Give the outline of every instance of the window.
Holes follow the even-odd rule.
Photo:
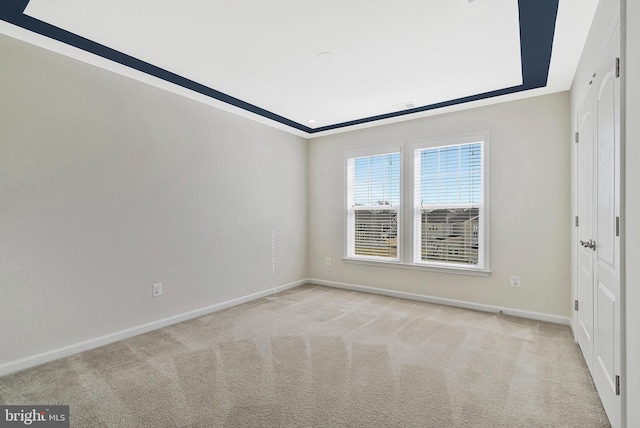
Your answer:
[[[399,221],[401,171],[400,166],[400,151],[391,152],[359,157],[348,157],[347,162],[347,257],[387,261],[399,261],[398,245],[399,241],[398,231]]]
[[[477,136],[468,142],[443,144],[429,147],[419,146],[414,149],[414,224],[413,239],[414,263],[443,267],[484,269],[486,264],[485,237],[486,226],[485,205],[485,137]]]
[[[346,155],[345,261],[351,263],[385,265],[397,268],[424,270],[479,276],[489,276],[489,197],[487,161],[489,146],[489,133],[487,131],[410,144],[406,152],[402,146],[376,148]],[[403,220],[407,222],[411,227],[404,227]],[[406,185],[408,192],[403,191]]]

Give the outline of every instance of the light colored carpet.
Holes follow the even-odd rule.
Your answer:
[[[1,378],[0,401],[5,404],[70,404],[73,427],[581,427],[605,427],[609,425],[583,360],[568,327],[553,324],[317,286],[308,285]]]

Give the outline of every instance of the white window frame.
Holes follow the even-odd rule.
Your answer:
[[[411,153],[412,187],[411,192],[412,197],[410,201],[403,201],[411,203],[411,209],[413,214],[412,247],[412,263],[417,266],[429,267],[437,270],[486,273],[490,272],[490,210],[489,203],[490,199],[489,186],[489,155],[490,139],[489,131],[479,132],[459,135],[413,143]],[[478,265],[459,264],[448,262],[425,261],[421,260],[421,213],[423,208],[417,191],[420,178],[420,159],[417,153],[422,150],[463,144],[482,142],[482,168],[481,183],[483,195],[479,208],[482,221],[480,225],[478,248]],[[446,207],[468,208],[467,204],[450,204]],[[438,207],[434,204],[433,208]]]
[[[490,134],[488,130],[433,139],[414,141],[396,145],[373,148],[345,153],[343,170],[344,174],[344,236],[344,262],[363,265],[435,272],[451,274],[488,277],[491,273],[490,266],[490,191],[489,186]],[[416,149],[470,143],[483,141],[483,173],[482,177],[483,195],[483,214],[484,232],[482,241],[479,245],[479,254],[481,251],[481,263],[477,266],[415,261],[415,248],[416,244],[413,240],[415,231],[415,155]],[[398,208],[397,245],[397,259],[349,255],[349,230],[348,205],[349,191],[348,174],[349,159],[353,158],[400,152],[400,204]]]
[[[404,175],[404,162],[402,146],[394,145],[355,151],[345,153],[344,166],[345,177],[344,180],[345,198],[344,196],[345,205],[344,210],[345,214],[344,231],[344,261],[370,262],[376,264],[384,263],[397,264],[402,260],[403,226],[403,213],[404,197],[403,193]],[[351,204],[352,197],[350,185],[350,163],[352,159],[390,154],[398,153],[400,165],[399,166],[400,175],[399,180],[399,203],[396,218],[397,223],[396,246],[396,257],[386,257],[361,255],[355,254],[355,211],[358,209],[364,209],[368,208],[357,208]]]

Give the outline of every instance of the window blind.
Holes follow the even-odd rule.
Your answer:
[[[483,178],[483,142],[466,143],[439,147],[415,149],[414,164],[414,261],[419,263],[440,264],[451,264],[482,267],[482,245],[484,225],[483,204],[484,197]]]
[[[348,159],[348,191],[347,210],[348,219],[347,256],[352,257],[358,257],[398,259],[398,216],[400,201],[400,154],[396,152]]]

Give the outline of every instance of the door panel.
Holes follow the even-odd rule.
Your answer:
[[[615,385],[614,381],[616,372],[615,355],[614,349],[615,347],[614,332],[614,320],[616,312],[615,308],[617,299],[604,284],[600,283],[598,285],[597,309],[598,329],[598,336],[596,356],[597,354],[598,365],[597,369],[602,371],[609,388],[615,389]]]
[[[577,339],[609,419],[614,428],[621,426],[621,400],[618,394],[616,378],[620,375],[620,354],[621,344],[620,321],[620,239],[616,232],[616,221],[620,214],[620,80],[616,75],[616,59],[620,51],[620,30],[616,30],[590,83],[588,93],[577,112],[577,123],[580,136],[577,152],[577,208],[579,218],[577,252],[577,294],[579,301]]]
[[[620,79],[615,76],[616,58],[619,54],[620,39],[617,31],[608,48],[596,73],[597,107],[595,121],[597,131],[595,140],[596,154],[595,218],[593,222],[596,227],[596,241],[594,267],[594,280],[597,285],[595,296],[594,339],[595,347],[593,377],[602,402],[613,427],[619,427],[621,423],[621,401],[616,389],[616,377],[621,374],[620,363],[621,336],[620,329],[620,240],[616,233],[616,217],[620,215],[620,156],[620,126],[619,118],[620,90]]]
[[[579,267],[578,282],[582,286],[579,291],[580,313],[578,317],[579,333],[578,341],[583,351],[583,354],[590,370],[592,369],[593,347],[592,343],[593,329],[593,320],[594,316],[593,309],[593,291],[591,286],[593,279],[590,257],[581,254],[579,257],[588,259],[587,261],[583,261]]]
[[[597,212],[597,256],[599,262],[607,264],[611,267],[615,266],[614,258],[615,236],[615,175],[616,171],[615,164],[615,134],[614,130],[615,118],[615,77],[612,70],[603,76],[598,98],[597,123]]]
[[[578,328],[577,339],[588,367],[593,372],[593,359],[594,351],[593,334],[594,311],[593,304],[594,296],[593,283],[593,251],[578,242],[588,242],[593,236],[592,221],[594,176],[593,171],[594,167],[593,158],[594,147],[593,136],[595,101],[595,91],[590,90],[578,112],[578,129],[580,138],[577,147],[578,168],[577,173],[577,193],[578,197],[577,206],[579,220],[577,234],[578,239],[577,246],[577,260],[578,264],[577,281],[577,298],[579,302],[579,309],[577,319]]]

